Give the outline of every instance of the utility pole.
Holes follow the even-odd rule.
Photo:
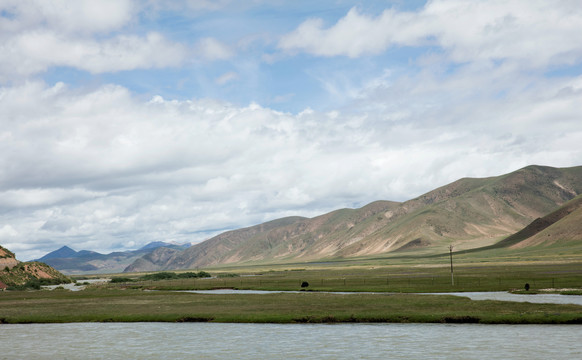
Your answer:
[[[453,261],[452,254],[453,250],[453,246],[452,243],[449,247],[450,253],[450,259],[451,277],[451,285],[454,286],[454,282],[453,267]]]

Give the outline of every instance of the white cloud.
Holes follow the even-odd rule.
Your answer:
[[[18,233],[12,226],[8,225],[5,225],[0,228],[0,238],[5,239],[5,240],[16,236],[18,235]]]
[[[222,75],[215,80],[215,82],[219,85],[223,85],[232,81],[234,81],[238,79],[239,77],[238,73],[231,71],[232,72],[227,72]]]
[[[229,58],[233,56],[233,51],[226,45],[216,39],[212,38],[205,38],[200,40],[198,44],[198,48],[199,56],[208,60],[224,60]]]
[[[160,68],[181,65],[187,59],[190,51],[183,45],[170,41],[158,32],[152,31],[144,35],[132,35],[115,33],[133,22],[139,11],[139,7],[132,1],[90,1],[10,1],[1,5],[0,30],[0,82],[21,80],[58,66],[72,67],[95,73],[111,72],[138,69]]]
[[[82,189],[37,188],[35,189],[12,189],[4,192],[0,192],[0,197],[4,200],[0,206],[0,207],[6,209],[15,209],[29,207],[41,207],[52,206],[60,203],[85,201],[102,195],[97,192],[89,191]]]
[[[43,27],[63,33],[75,34],[82,33],[108,32],[119,29],[131,21],[139,9],[133,0],[103,0],[98,2],[90,0],[55,0],[51,1],[35,0],[4,0],[0,5],[0,10],[10,16],[0,18],[0,29],[11,32],[26,30],[31,27]]]
[[[470,1],[441,0],[428,2],[425,7],[416,12],[400,12],[389,8],[377,16],[364,14],[357,8],[352,9],[334,25],[326,28],[323,20],[316,18],[306,20],[297,29],[281,38],[279,48],[289,52],[300,51],[322,56],[335,56],[342,55],[352,57],[380,53],[393,46],[411,46],[430,45],[439,46],[447,52],[452,60],[459,62],[489,60],[514,60],[535,67],[551,64],[570,64],[582,58],[582,45],[578,39],[582,29],[582,10],[577,2],[511,1]]]
[[[61,35],[42,31],[19,34],[0,47],[8,56],[0,58],[0,66],[5,70],[0,72],[0,79],[18,76],[24,77],[44,71],[51,67],[60,66],[69,66],[95,73],[111,72],[141,68],[153,68],[180,65],[186,57],[186,51],[183,46],[169,42],[164,37],[157,33],[149,33],[145,37],[129,36],[122,35],[99,42],[93,40],[73,38],[65,38]]]
[[[147,6],[156,12],[163,11],[169,11],[169,10],[188,14],[188,16],[198,16],[205,13],[220,10],[228,7],[239,6],[238,2],[231,0],[166,0],[162,1],[156,0],[151,0],[147,2]]]

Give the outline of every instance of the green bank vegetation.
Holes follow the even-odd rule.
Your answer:
[[[140,276],[136,278],[134,277],[118,276],[111,278],[111,283],[116,284],[123,284],[131,282],[141,282],[166,280],[185,279],[208,278],[212,276],[203,270],[198,272],[183,272],[179,273],[173,272],[157,272]]]

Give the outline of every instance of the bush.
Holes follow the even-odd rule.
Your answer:
[[[112,278],[110,282],[113,283],[122,283],[133,282],[133,279],[125,277],[114,277],[116,278]]]
[[[205,278],[210,277],[212,276],[208,273],[203,271],[201,271],[197,273],[193,272],[189,272],[178,274],[178,278]]]
[[[198,273],[198,277],[201,278],[207,278],[211,277],[211,274],[208,273],[204,271],[199,271]]]
[[[188,272],[177,274],[173,272],[160,272],[152,274],[145,275],[139,278],[141,280],[151,280],[155,281],[160,280],[183,279],[188,278],[207,278],[212,276],[205,271],[201,271],[197,273],[193,272]]]
[[[219,278],[230,278],[239,277],[239,275],[238,274],[230,273],[226,273],[224,274],[220,274],[216,276]]]
[[[179,278],[177,274],[173,272],[157,272],[159,273],[150,274],[142,276],[140,279],[145,280],[161,280],[174,279]]]
[[[26,282],[25,284],[21,285],[16,285],[12,287],[8,289],[15,290],[40,290],[41,288],[41,284],[39,280],[38,279],[34,279]]]
[[[187,272],[185,273],[181,273],[177,275],[179,279],[180,278],[197,278],[199,277],[197,273],[193,272]]]

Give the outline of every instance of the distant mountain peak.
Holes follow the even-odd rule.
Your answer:
[[[47,254],[38,260],[43,261],[48,259],[61,258],[69,258],[76,257],[79,253],[66,245],[54,251]]]

